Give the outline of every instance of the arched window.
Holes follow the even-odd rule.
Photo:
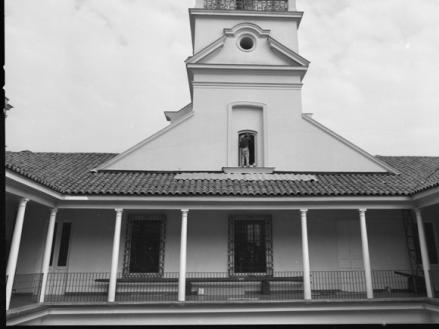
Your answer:
[[[239,161],[239,167],[255,167],[257,162],[256,153],[256,132],[250,131],[243,131],[239,133],[239,138],[238,143],[239,153],[238,157]]]

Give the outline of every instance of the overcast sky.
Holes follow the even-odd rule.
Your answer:
[[[14,108],[7,117],[7,150],[19,151],[24,150],[52,152],[121,152],[167,125],[163,114],[164,110],[177,110],[190,102],[184,61],[191,53],[188,10],[196,0],[5,0],[6,94]],[[372,154],[387,155],[439,155],[439,0],[298,0],[297,8],[305,13],[299,32],[300,54],[312,62],[304,82],[303,95],[304,112],[314,113],[314,118]]]

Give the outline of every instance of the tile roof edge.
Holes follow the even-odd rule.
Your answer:
[[[48,183],[48,182],[37,177],[31,174],[26,173],[21,170],[19,169],[21,168],[16,168],[5,165],[5,169],[11,171],[15,174],[20,176],[26,179],[30,180],[34,183],[42,185],[42,186],[52,190],[53,191],[62,194],[66,193],[65,192],[64,190],[52,184]]]

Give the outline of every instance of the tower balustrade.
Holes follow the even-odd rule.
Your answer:
[[[276,12],[289,10],[289,0],[204,0],[204,8],[212,10],[234,10],[257,11]]]

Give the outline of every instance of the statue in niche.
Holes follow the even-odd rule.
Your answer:
[[[252,135],[248,133],[245,133],[240,135],[239,140],[240,162],[240,166],[243,167],[249,167],[254,164],[250,164],[250,148],[252,140]]]

